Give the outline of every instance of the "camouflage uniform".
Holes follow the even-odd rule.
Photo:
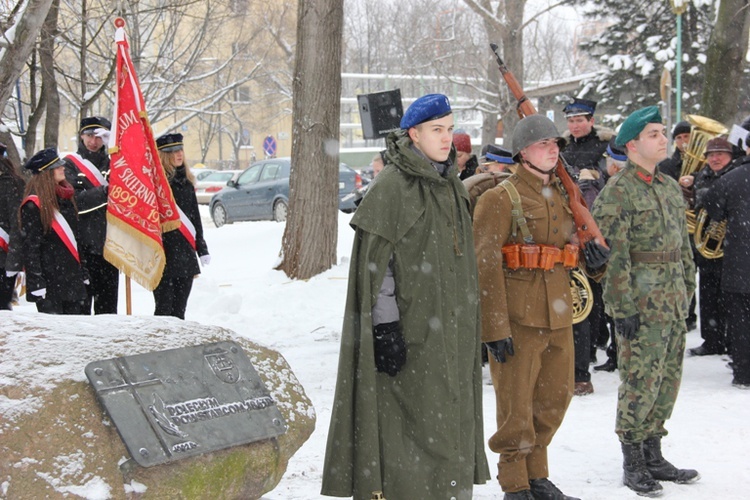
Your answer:
[[[686,227],[685,205],[678,183],[656,169],[654,175],[628,160],[625,169],[609,182],[595,202],[592,212],[603,234],[611,243],[611,254],[604,286],[604,298],[608,314],[615,318],[625,318],[639,313],[641,325],[634,339],[629,341],[618,335],[618,364],[621,382],[618,392],[616,432],[623,443],[639,443],[650,437],[667,435],[663,423],[670,417],[680,385],[686,330],[685,323],[690,299],[695,289],[695,270]]]

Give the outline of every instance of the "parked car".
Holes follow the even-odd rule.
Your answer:
[[[199,204],[208,204],[215,193],[219,192],[222,188],[226,187],[228,182],[237,177],[242,171],[240,170],[224,170],[222,171],[215,171],[196,182],[195,191],[197,200]]]
[[[202,168],[193,168],[192,171],[197,181],[204,179],[204,178],[212,173],[217,171],[216,169]]]
[[[289,199],[289,177],[291,169],[290,157],[259,161],[253,164],[212,197],[209,206],[212,219],[217,227],[237,221],[256,220],[268,220],[285,221],[288,213]],[[351,201],[341,201],[348,194],[362,186],[361,176],[342,162],[339,167],[339,209],[346,212],[354,211],[357,206]]]

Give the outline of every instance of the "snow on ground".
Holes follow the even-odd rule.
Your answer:
[[[265,500],[327,498],[319,495],[326,440],[335,384],[343,309],[347,284],[348,264],[353,234],[348,225],[351,216],[339,214],[338,266],[307,281],[293,281],[272,267],[278,262],[284,225],[272,222],[247,222],[213,228],[206,207],[202,206],[206,239],[213,261],[195,282],[186,319],[205,324],[220,325],[281,352],[287,360],[315,406],[318,418],[315,432],[293,458],[283,479],[276,489],[264,496]],[[702,358],[686,357],[682,387],[674,413],[667,425],[670,434],[663,442],[665,456],[679,466],[699,469],[702,479],[692,486],[664,483],[664,498],[685,500],[710,498],[745,499],[750,483],[750,468],[745,454],[750,442],[750,392],[733,388],[726,357],[711,356]],[[638,497],[621,484],[621,456],[618,442],[613,430],[618,373],[594,373],[592,379],[596,392],[590,396],[574,398],[562,426],[549,449],[550,477],[565,493],[586,499],[632,499]],[[133,284],[133,311],[134,315],[149,316],[154,311],[151,293]],[[494,393],[491,385],[484,385],[485,437],[489,437],[495,428]],[[474,488],[475,499],[496,499],[502,497],[498,483],[493,482]],[[688,333],[687,347],[696,347],[701,341],[698,331]],[[492,475],[496,475],[497,455],[486,449]],[[120,311],[125,313],[124,286],[121,282]],[[18,310],[33,311],[34,306],[23,301]],[[600,363],[604,358],[603,350],[598,352]]]

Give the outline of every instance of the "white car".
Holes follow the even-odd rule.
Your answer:
[[[197,182],[195,189],[196,197],[199,204],[208,204],[210,201],[213,195],[225,187],[229,181],[237,177],[243,170],[224,170],[213,172]]]

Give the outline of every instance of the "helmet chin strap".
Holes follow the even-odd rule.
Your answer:
[[[525,160],[523,160],[524,164],[529,167],[529,168],[538,172],[544,175],[551,175],[554,169],[554,167],[551,169],[547,171],[542,170],[537,167],[529,162]]]

